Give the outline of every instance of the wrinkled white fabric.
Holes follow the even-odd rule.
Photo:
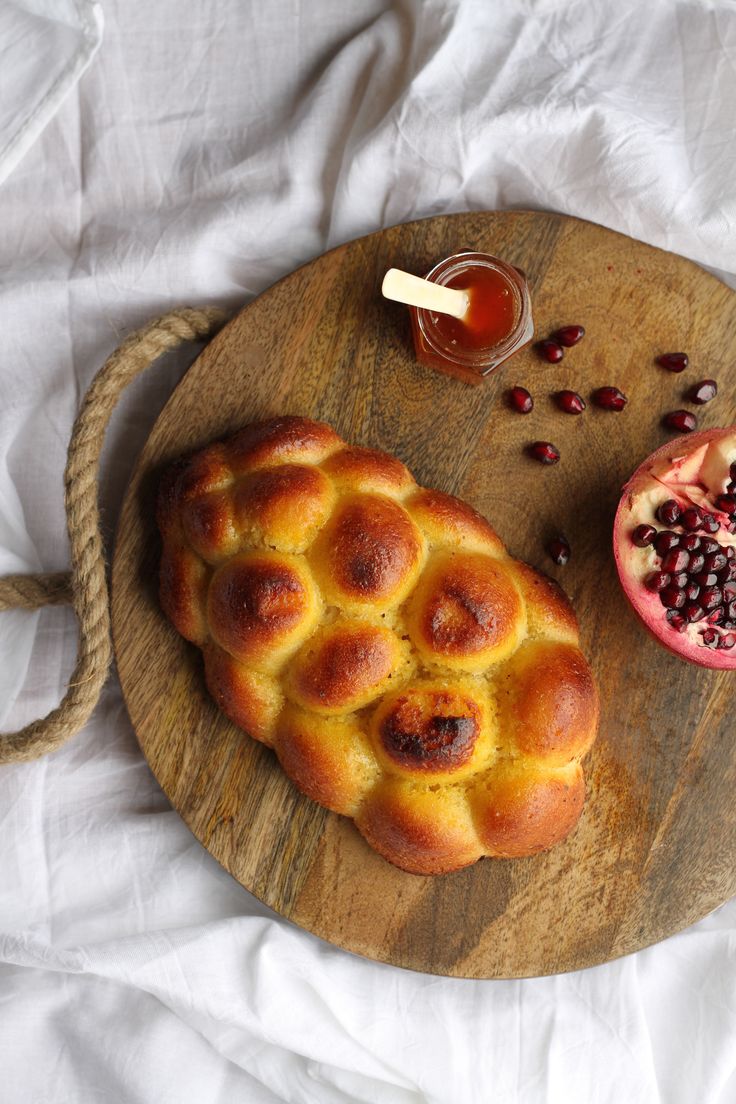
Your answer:
[[[408,219],[467,208],[536,207],[579,215],[679,253],[726,274],[736,273],[736,211],[733,182],[736,93],[736,6],[729,0],[358,0],[188,0],[106,0],[104,42],[92,65],[0,189],[0,571],[63,568],[67,561],[61,478],[72,419],[90,378],[124,333],[171,307],[187,303],[241,304],[299,264],[343,240]],[[272,915],[218,867],[169,808],[139,751],[113,677],[87,729],[58,753],[35,763],[0,769],[0,1101],[15,1104],[110,1102],[172,1104],[345,1104],[356,1101],[386,1104],[657,1104],[731,1104],[736,1098],[736,904],[730,903],[688,931],[622,961],[551,979],[476,983],[411,974],[344,954]],[[0,725],[16,727],[56,705],[73,662],[77,634],[69,610],[0,615]],[[171,357],[135,386],[115,416],[105,454],[102,499],[110,531],[131,467],[159,409],[193,353]],[[9,12],[32,5],[0,0],[0,29]]]
[[[0,183],[8,175],[33,143],[89,65],[100,44],[102,29],[102,13],[99,4],[90,0],[3,0],[0,4]]]

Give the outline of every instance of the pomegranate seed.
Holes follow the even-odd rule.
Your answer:
[[[564,390],[557,393],[556,400],[558,407],[563,411],[569,414],[580,414],[585,410],[586,404],[579,394],[570,390]]]
[[[689,363],[687,354],[680,352],[661,354],[656,359],[658,364],[670,371],[679,373],[686,369]]]
[[[689,578],[687,572],[683,571],[681,572],[677,572],[672,575],[672,584],[682,590],[687,585]]]
[[[562,536],[557,536],[549,541],[547,548],[548,553],[553,561],[558,565],[563,566],[569,561],[571,550],[568,541]]]
[[[717,607],[707,615],[706,620],[709,624],[717,624],[723,620],[724,616],[724,611],[722,607]]]
[[[715,501],[716,508],[722,512],[730,516],[736,513],[736,497],[729,494],[722,494],[717,497]]]
[[[688,572],[692,575],[702,572],[705,564],[705,558],[700,552],[695,552],[690,555],[689,562],[687,568]]]
[[[680,546],[690,552],[696,551],[700,548],[701,540],[695,533],[688,533],[680,540]]]
[[[681,526],[691,532],[700,528],[702,520],[702,515],[700,511],[697,507],[690,507],[683,512],[680,518],[680,522]]]
[[[718,572],[724,568],[728,562],[727,558],[722,552],[718,551],[719,552],[714,552],[706,556],[704,562],[704,569],[710,572]]]
[[[557,447],[550,442],[538,441],[528,446],[528,451],[531,456],[542,464],[549,465],[557,463],[560,458],[560,453]]]
[[[727,614],[730,621],[736,621],[736,601],[731,601],[727,608]]]
[[[693,581],[689,581],[684,587],[684,591],[687,601],[695,601],[700,596],[700,587]]]
[[[729,474],[732,481],[736,482],[736,460],[730,464]]]
[[[680,609],[685,605],[686,599],[683,591],[672,586],[668,586],[660,592],[660,600],[664,606],[670,609]]]
[[[622,411],[628,401],[626,397],[618,388],[611,386],[607,386],[599,388],[593,392],[593,400],[597,406],[605,410],[617,412]]]
[[[690,402],[700,405],[705,404],[713,399],[716,395],[718,390],[716,381],[711,379],[706,379],[692,386],[686,396]]]
[[[736,494],[736,481],[732,480],[727,484],[726,491],[730,494]]]
[[[673,525],[679,520],[681,513],[680,507],[676,500],[670,499],[662,503],[658,508],[656,512],[657,519],[666,525]]]
[[[710,538],[703,538],[701,541],[700,551],[707,555],[708,554],[718,551],[721,547],[717,542]]]
[[[665,572],[652,572],[645,578],[645,585],[651,592],[659,592],[669,585],[671,581],[671,576]]]
[[[727,565],[717,573],[716,577],[719,583],[723,584],[728,583],[731,578],[731,570],[733,565],[731,563],[727,563]]]
[[[685,433],[694,431],[697,427],[697,417],[689,411],[680,409],[666,414],[662,420],[664,426],[670,429]]]
[[[671,573],[685,570],[689,566],[690,555],[682,549],[675,548],[671,550],[663,557],[662,564],[662,569],[667,572]]]
[[[552,338],[561,345],[567,347],[571,347],[577,344],[581,340],[585,333],[585,329],[579,325],[569,325],[559,329],[553,333]]]
[[[704,644],[709,647],[713,647],[716,643],[718,635],[716,631],[710,627],[701,632],[701,636]]]
[[[736,550],[733,546],[729,546],[725,551],[726,556],[730,560],[736,558]],[[718,549],[713,549],[714,552]]]
[[[718,575],[704,571],[701,571],[693,575],[694,580],[702,587],[711,587],[716,585],[719,580]]]
[[[730,633],[722,634],[718,643],[718,648],[725,650],[733,648],[736,643],[736,635]]]
[[[697,603],[693,602],[686,605],[683,609],[683,614],[688,622],[694,622],[700,620],[703,616],[703,610]]]
[[[666,531],[660,531],[654,541],[654,546],[660,557],[670,550],[679,546],[680,542],[680,536],[676,533],[668,530]]]
[[[638,547],[643,548],[651,545],[656,537],[657,531],[653,526],[642,524],[634,529],[631,536],[632,542]]]
[[[702,529],[711,534],[717,533],[720,527],[716,518],[710,514],[706,514],[703,518],[701,526]]]
[[[710,610],[722,605],[723,599],[723,594],[719,587],[706,587],[700,594],[699,602],[703,609]]]
[[[533,399],[529,391],[524,388],[519,386],[514,386],[508,393],[509,402],[512,408],[518,412],[524,414],[530,413],[533,408]]]
[[[549,339],[540,342],[538,346],[540,352],[549,363],[557,363],[561,361],[564,355],[563,347],[556,341]]]

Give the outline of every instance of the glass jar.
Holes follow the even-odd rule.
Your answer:
[[[438,263],[425,278],[439,284],[468,291],[471,305],[463,320],[417,308],[410,309],[416,355],[419,362],[475,384],[481,383],[486,376],[532,340],[534,329],[528,283],[522,271],[494,256],[465,250],[453,255]]]

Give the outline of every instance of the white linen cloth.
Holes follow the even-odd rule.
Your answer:
[[[0,190],[0,571],[66,566],[61,476],[72,419],[94,371],[126,332],[168,308],[188,303],[242,304],[295,266],[343,240],[408,219],[470,208],[539,207],[592,219],[730,274],[736,273],[735,143],[736,8],[730,0],[425,0],[274,0],[259,4],[245,0],[105,0],[105,39],[95,62]],[[319,1102],[562,1104],[730,1104],[736,1097],[736,905],[731,902],[689,930],[625,960],[553,979],[478,983],[413,974],[344,954],[272,915],[218,867],[170,808],[141,757],[114,677],[88,727],[61,751],[36,763],[0,769],[0,1101],[4,1104]],[[60,698],[74,658],[77,631],[69,610],[0,615],[0,709],[6,730],[48,711]],[[140,380],[115,417],[106,452],[103,499],[110,529],[131,467],[159,408],[190,357],[182,353]]]
[[[6,177],[33,143],[90,63],[100,45],[102,30],[102,14],[99,4],[89,0],[3,0],[0,6],[0,183]]]

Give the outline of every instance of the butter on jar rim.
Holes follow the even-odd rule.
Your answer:
[[[499,258],[485,253],[468,251],[454,254],[437,264],[425,277],[429,281],[467,292],[470,300],[468,311],[462,319],[410,306],[414,342],[417,359],[423,364],[476,384],[532,340],[534,330],[528,284],[522,272]]]

